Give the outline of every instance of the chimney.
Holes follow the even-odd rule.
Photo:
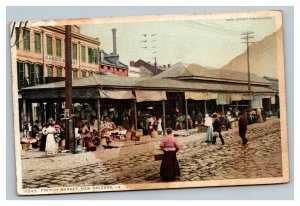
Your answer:
[[[170,68],[170,64],[168,64],[167,67]]]
[[[130,66],[135,67],[135,61],[130,61]]]
[[[116,38],[116,31],[118,31],[114,28],[112,29],[113,39],[113,54],[117,54]]]

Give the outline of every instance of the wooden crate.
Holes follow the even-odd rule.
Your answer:
[[[130,138],[134,141],[139,141],[140,139],[140,137],[138,136],[133,136]]]

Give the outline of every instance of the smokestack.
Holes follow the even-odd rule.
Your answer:
[[[112,29],[113,39],[113,54],[117,54],[116,39],[116,31],[118,31],[114,28]]]

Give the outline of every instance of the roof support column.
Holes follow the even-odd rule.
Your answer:
[[[166,119],[165,112],[165,100],[162,101],[163,114],[162,118],[163,124],[163,135],[167,134],[166,133],[166,121],[165,117]]]
[[[204,115],[207,114],[207,104],[206,106],[207,100],[204,100]]]
[[[138,101],[134,100],[134,111],[135,117],[134,122],[135,120],[134,124],[135,122],[135,130],[137,130],[137,102]]]
[[[185,122],[186,124],[186,131],[188,131],[188,104],[187,106],[188,101],[185,97],[185,114],[186,118]]]
[[[97,100],[96,104],[97,108],[97,122],[98,132],[98,136],[100,140],[100,145],[101,143],[101,117],[100,113],[101,115],[100,111],[101,113],[100,108],[100,96]]]

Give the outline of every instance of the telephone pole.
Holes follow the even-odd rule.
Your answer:
[[[248,91],[251,95],[251,90],[250,75],[250,69],[249,54],[249,44],[254,42],[251,42],[248,40],[254,38],[253,33],[255,32],[246,32],[241,34],[242,36],[241,40],[242,39],[245,39],[246,41],[247,42],[243,42],[241,43],[246,43],[247,47],[247,63],[248,79]]]
[[[72,101],[72,68],[71,47],[71,25],[66,25],[65,28],[65,66],[66,70],[65,81],[65,118],[66,122],[65,126],[66,126],[65,130],[66,142],[66,147],[72,152],[74,152],[75,148],[74,127],[73,129]]]

